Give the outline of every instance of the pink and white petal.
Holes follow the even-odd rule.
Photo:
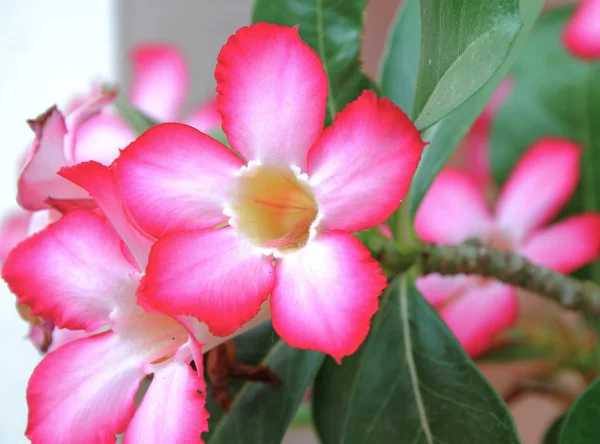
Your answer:
[[[221,128],[221,116],[218,112],[216,98],[213,98],[203,103],[192,111],[186,120],[185,123],[205,133]]]
[[[333,125],[327,128],[309,152],[307,172],[323,217],[322,227],[354,232],[369,228],[384,222],[400,204],[405,196],[421,156],[424,145],[417,130],[405,114],[388,99],[380,99],[371,91],[364,91],[361,96],[336,115]]]
[[[48,208],[50,209],[41,210],[31,213],[31,215],[28,227],[28,231],[27,236],[30,236],[41,231],[49,225],[59,220],[62,216],[61,212],[58,211],[53,208]]]
[[[124,148],[135,139],[136,135],[128,125],[120,118],[114,114],[103,113],[92,117],[84,123],[77,129],[75,137],[76,139],[74,151],[74,163],[78,163],[91,160],[97,161],[105,165],[110,165],[118,155],[120,150]]]
[[[533,144],[519,161],[503,188],[496,206],[496,218],[500,228],[512,237],[517,242],[524,240],[534,230],[551,220],[567,202],[576,188],[580,173],[580,158],[581,150],[578,145],[566,139],[552,138],[544,138]]]
[[[130,98],[132,104],[151,117],[161,121],[171,121],[177,119],[189,88],[189,76],[188,69],[184,55],[178,48],[164,44],[146,44],[135,47],[132,51],[130,56],[133,74]]]
[[[470,284],[471,280],[466,275],[444,276],[437,274],[431,274],[425,276],[419,277],[415,282],[417,288],[423,296],[433,307],[438,308],[443,305],[450,299],[462,293]]]
[[[582,0],[565,28],[563,38],[564,43],[567,48],[574,56],[590,60],[600,59],[600,0]]]
[[[72,342],[89,336],[90,334],[84,330],[73,330],[57,328],[54,328],[52,332],[52,338],[48,350],[49,353],[67,344]]]
[[[415,228],[418,235],[425,241],[429,242],[453,244],[458,243],[470,238],[475,238],[485,234],[490,230],[492,222],[491,212],[480,190],[472,178],[466,173],[452,169],[445,169],[436,178],[427,193],[416,214],[415,221]]]
[[[31,211],[40,210],[48,207],[46,199],[50,197],[62,199],[85,197],[85,192],[56,174],[61,167],[70,164],[70,160],[66,157],[65,148],[65,138],[67,130],[64,118],[58,109],[54,106],[34,120],[28,122],[36,135],[18,182],[18,192],[17,199],[19,204],[24,208]]]
[[[27,337],[38,351],[42,353],[47,353],[52,347],[53,335],[54,329],[55,331],[54,324],[50,321],[45,321],[38,318],[37,322],[31,325],[30,325]]]
[[[0,227],[0,264],[4,261],[10,251],[20,242],[28,236],[28,230],[31,218],[34,213],[20,209],[10,213],[2,219]]]
[[[110,322],[109,317],[114,310],[133,299],[139,276],[132,265],[122,256],[119,236],[96,215],[82,211],[69,214],[50,226],[19,244],[9,255],[2,269],[2,276],[18,299],[19,303],[30,306],[32,315],[53,321],[58,327],[91,332]]]
[[[117,335],[110,331],[72,342],[47,355],[35,369],[27,387],[27,399],[29,411],[26,435],[33,442],[41,444],[72,444],[87,443],[110,444],[114,443],[118,434],[124,431],[135,411],[134,398],[144,374],[139,355],[133,353],[129,347],[123,347]]]
[[[217,107],[223,119],[223,129],[232,147],[249,161],[254,160],[264,164],[295,165],[304,170],[308,151],[323,129],[327,92],[327,79],[320,60],[316,53],[300,39],[297,29],[273,24],[259,23],[241,28],[229,38],[219,54],[215,75],[217,82]]]
[[[333,231],[318,235],[303,248],[278,260],[275,267],[278,282],[271,296],[272,323],[275,330],[289,345],[300,348],[316,350],[329,354],[339,362],[343,357],[353,354],[368,334],[372,317],[378,308],[379,297],[386,286],[386,279],[377,263],[371,256],[369,251],[353,236],[344,232]]]
[[[140,270],[144,270],[146,265],[151,246],[154,241],[139,228],[124,206],[118,184],[111,169],[97,162],[91,161],[78,164],[73,167],[60,169],[59,174],[87,191],[94,199],[115,230],[128,247],[133,255]]]
[[[223,214],[224,203],[228,197],[232,183],[244,163],[235,154],[220,143],[195,129],[183,124],[169,123],[155,126],[147,131],[124,150],[114,164],[114,172],[119,184],[125,204],[138,224],[149,234],[158,238],[172,232],[187,230],[212,228],[228,219]]]
[[[123,440],[123,444],[162,444],[166,443],[193,444],[202,443],[201,434],[208,431],[208,413],[205,407],[206,399],[205,391],[206,387],[201,374],[194,372],[190,366],[184,362],[174,360],[155,371],[151,384],[127,429]],[[201,359],[197,365],[202,365]]]
[[[171,315],[190,315],[207,324],[211,332],[218,336],[230,335],[257,315],[261,306],[275,286],[275,274],[271,264],[272,258],[255,252],[252,247],[237,237],[236,231],[231,226],[215,230],[197,231],[175,233],[160,239],[152,248],[145,276],[138,292],[138,301],[143,307]]]
[[[600,254],[600,213],[587,213],[568,218],[538,231],[531,235],[521,250],[521,254],[536,264],[541,265],[562,273],[570,273],[581,267],[598,259]]]
[[[493,339],[498,335],[515,324],[518,314],[518,304],[515,288],[497,282],[493,282],[482,286],[472,287],[441,312],[441,316],[455,336],[471,357],[478,356],[487,350],[492,344]]]

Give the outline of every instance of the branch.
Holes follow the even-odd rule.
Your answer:
[[[470,241],[457,245],[425,245],[418,259],[423,274],[438,273],[444,275],[470,274],[493,278],[505,283],[539,294],[555,301],[565,308],[579,310],[594,316],[600,316],[600,286],[590,281],[581,281],[568,277],[544,267],[534,265],[524,258],[510,251],[499,251],[481,244],[475,241]]]

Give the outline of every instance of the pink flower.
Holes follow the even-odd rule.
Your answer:
[[[21,243],[10,253],[2,270],[3,277],[20,302],[31,307],[31,314],[52,321],[59,329],[54,338],[68,343],[48,354],[34,371],[27,389],[29,415],[26,435],[35,443],[114,443],[116,434],[125,433],[124,443],[202,442],[199,435],[208,429],[201,354],[226,339],[211,335],[205,325],[184,316],[177,319],[158,313],[146,313],[136,302],[136,294],[152,241],[132,225],[120,197],[116,181],[109,168],[95,162],[87,162],[61,171],[61,175],[85,189],[95,200],[105,217],[86,210],[73,211]],[[139,407],[135,407],[134,398],[142,380],[151,373],[154,377]],[[195,362],[199,372],[192,371],[191,360]]]
[[[563,41],[566,47],[574,56],[590,60],[594,60],[600,58],[600,0],[582,0],[575,12],[566,25],[563,36]]]
[[[524,155],[503,188],[493,214],[484,199],[481,191],[467,174],[449,169],[442,172],[432,186],[417,213],[415,223],[418,234],[424,241],[447,244],[455,244],[471,238],[478,238],[498,249],[516,251],[535,263],[566,274],[596,259],[600,252],[600,215],[592,212],[570,217],[546,227],[570,198],[578,182],[580,169],[580,148],[570,141],[548,137],[537,142]],[[481,355],[491,344],[494,336],[513,325],[519,312],[514,288],[495,281],[466,276],[446,277],[432,275],[417,280],[417,286],[430,303],[439,310],[442,317],[471,356]]]
[[[23,208],[33,211],[53,206],[59,207],[69,200],[77,206],[88,205],[86,192],[56,174],[61,167],[74,165],[92,159],[108,166],[117,156],[119,151],[135,139],[135,134],[128,124],[109,107],[115,99],[116,91],[103,91],[97,87],[89,96],[75,101],[69,108],[65,118],[56,106],[51,108],[35,120],[30,121],[35,137],[21,174],[18,185],[18,202]],[[178,118],[188,90],[188,70],[183,55],[174,47],[153,44],[137,46],[132,52],[133,80],[130,97],[131,103],[150,116],[162,120],[174,120]],[[201,130],[206,131],[218,128],[221,123],[213,100],[209,101],[194,111],[186,121]]]
[[[217,81],[217,103],[229,142],[242,159],[217,141],[183,124],[162,124],[149,130],[123,151],[113,166],[127,207],[142,229],[160,240],[154,245],[138,297],[144,307],[173,315],[192,315],[206,324],[215,335],[228,335],[256,316],[262,304],[269,298],[274,328],[291,346],[324,351],[339,359],[354,352],[365,337],[380,294],[386,283],[380,268],[360,242],[349,233],[379,225],[398,207],[406,192],[424,146],[418,132],[406,116],[389,101],[367,91],[337,115],[334,124],[323,131],[328,81],[318,56],[300,39],[296,29],[262,23],[240,29],[221,50],[215,74]]]

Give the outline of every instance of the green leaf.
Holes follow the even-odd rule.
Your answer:
[[[433,180],[457,146],[467,133],[483,109],[487,104],[525,45],[543,4],[543,0],[521,0],[520,5],[521,16],[524,24],[518,32],[517,38],[508,56],[498,68],[495,73],[480,90],[424,134],[424,139],[430,142],[425,149],[421,160],[412,182],[408,198],[410,203],[411,213],[413,217]],[[383,92],[387,95],[387,89]]]
[[[578,188],[562,215],[600,210],[600,128],[597,123],[600,119],[600,64],[587,64],[571,56],[562,46],[561,37],[565,24],[572,11],[568,8],[550,12],[540,19],[522,55],[514,67],[514,76],[517,86],[514,93],[501,109],[493,127],[492,138],[491,162],[494,176],[500,184],[505,181],[521,156],[532,143],[543,137],[550,136],[564,137],[583,146],[581,178]],[[591,266],[583,277],[590,277],[600,283],[600,262]]]
[[[600,415],[600,378],[593,383],[587,389],[575,402],[564,420],[559,440],[560,444],[596,444],[600,443],[600,428],[598,422]]]
[[[372,81],[361,70],[360,52],[364,13],[366,6],[366,0],[256,0],[253,12],[252,22],[266,22],[289,26],[298,26],[300,36],[320,57],[328,79],[329,89],[327,100],[327,122],[331,123],[335,114],[343,109],[345,105],[357,98],[364,89],[377,89]]]
[[[419,0],[405,0],[399,9],[390,31],[383,58],[382,66],[380,71],[381,85],[385,95],[404,111],[407,115],[411,115],[414,100],[420,56],[420,48],[421,22]]]
[[[133,106],[121,92],[115,100],[114,104],[116,109],[119,114],[131,127],[138,135],[140,135],[150,128],[158,124],[158,122],[149,117]]]
[[[562,429],[562,424],[563,426],[565,416],[561,415],[554,421],[547,431],[544,439],[543,444],[559,444],[559,440]]]
[[[520,361],[532,359],[544,359],[552,356],[552,349],[529,344],[517,344],[513,345],[507,345],[493,348],[481,356],[477,358],[477,363],[486,362],[491,362],[498,363],[503,362]]]
[[[430,127],[463,103],[476,92],[485,85],[508,57],[521,25],[518,0],[475,1],[471,0],[421,0],[421,53],[416,91],[412,115],[416,125],[421,130]]]
[[[400,276],[394,281],[384,295],[369,336],[357,353],[344,360],[341,366],[328,357],[317,377],[313,391],[313,408],[315,425],[324,444],[382,443],[432,444],[497,443],[509,444],[519,442],[512,419],[504,403],[466,354],[444,323],[418,292],[407,276]]]
[[[251,331],[236,342],[236,355],[239,362],[254,364],[262,363],[268,365],[281,379],[282,383],[278,386],[260,383],[246,383],[232,387],[231,392],[235,394],[230,413],[225,415],[219,412],[210,396],[208,409],[211,415],[209,422],[210,433],[202,436],[207,444],[242,442],[246,444],[279,444],[296,414],[306,392],[323,361],[324,355],[320,353],[292,348],[276,336],[270,325],[257,327],[258,331]]]

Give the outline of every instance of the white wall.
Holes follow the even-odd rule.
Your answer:
[[[116,57],[112,50],[116,47],[113,10],[111,0],[3,0],[0,4],[0,214],[16,207],[15,193],[17,173],[16,162],[25,149],[32,134],[24,120],[36,116],[54,103],[64,105],[74,93],[85,92],[92,80],[114,79]],[[26,423],[25,387],[29,376],[40,356],[24,338],[27,328],[14,309],[14,298],[2,282],[0,286],[0,444],[16,444],[28,442],[23,434]]]

